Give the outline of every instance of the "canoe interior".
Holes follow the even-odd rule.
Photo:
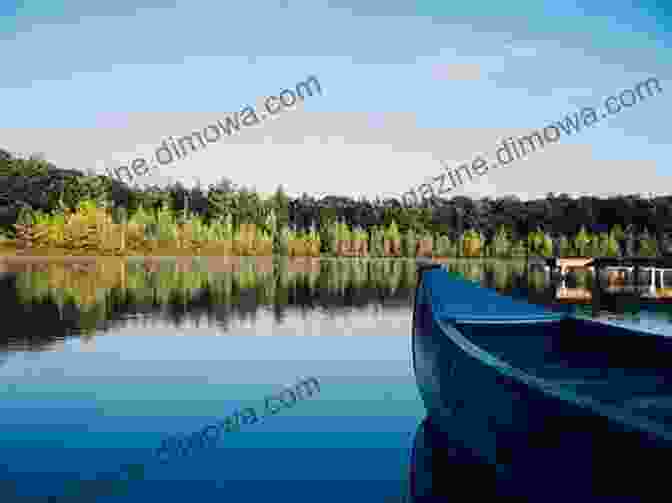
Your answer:
[[[642,414],[666,423],[672,422],[672,338],[650,335],[622,328],[579,319],[568,318],[559,322],[503,325],[454,323],[455,328],[475,345],[512,366],[532,375],[561,386],[569,388],[581,395],[587,395],[603,403],[622,406],[638,414]]]

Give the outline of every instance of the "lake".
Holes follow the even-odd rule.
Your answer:
[[[60,261],[17,259],[4,263],[0,272],[3,322],[0,339],[0,502],[108,501],[112,502],[159,501],[332,501],[403,502],[407,491],[412,446],[425,414],[414,380],[410,355],[411,310],[416,276],[414,261],[398,259],[151,258],[107,258]],[[596,307],[594,302],[567,303],[567,292],[589,292],[592,279],[577,273],[561,285],[543,271],[530,271],[522,261],[451,260],[449,268],[502,293],[557,308],[672,335],[670,305],[615,301]],[[212,443],[185,439],[215,423],[221,426]],[[320,385],[309,394],[299,392],[298,385],[312,378]],[[178,437],[182,445],[157,458],[157,450]]]

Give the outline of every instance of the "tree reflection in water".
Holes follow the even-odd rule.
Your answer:
[[[256,319],[258,309],[271,309],[277,323],[283,323],[288,312],[299,311],[305,317],[316,308],[329,314],[374,306],[407,309],[411,303],[416,280],[415,260],[410,259],[239,257],[134,257],[127,259],[115,257],[74,257],[68,260],[18,259],[4,264],[0,290],[6,327],[21,327],[21,330],[5,330],[0,340],[3,348],[40,348],[72,334],[88,334],[128,323],[128,318],[165,319],[178,328],[186,322],[205,318],[228,330],[232,320]],[[449,271],[508,295],[524,298],[533,303],[551,305],[558,303],[558,280],[544,271],[529,268],[524,260],[468,259],[450,259],[445,262]],[[578,273],[570,275],[563,284],[568,288],[593,284],[590,274]],[[670,314],[662,313],[668,323]],[[608,309],[620,309],[615,304]]]

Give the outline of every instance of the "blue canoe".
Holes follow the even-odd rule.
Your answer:
[[[667,493],[666,466],[672,456],[672,339],[569,315],[503,296],[471,282],[455,278],[439,265],[419,263],[413,318],[413,367],[420,394],[427,410],[427,423],[433,442],[440,452],[461,452],[466,462],[453,462],[437,473],[420,473],[426,482],[415,487],[435,487],[413,495],[416,501],[433,501],[438,485],[444,488],[440,499],[451,495],[454,502],[458,488],[492,496],[512,496],[530,501],[564,501],[571,497],[586,501],[645,501],[654,492]]]

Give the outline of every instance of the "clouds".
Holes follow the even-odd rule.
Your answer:
[[[415,113],[375,113],[338,113],[297,110],[230,137],[153,172],[142,179],[148,183],[172,183],[179,180],[190,186],[198,176],[206,186],[226,175],[239,184],[256,185],[259,190],[270,193],[281,183],[293,194],[363,194],[369,197],[398,197],[411,187],[416,187],[444,171],[440,162],[456,167],[480,154],[495,160],[495,151],[503,138],[527,136],[534,127],[418,128]],[[611,144],[605,153],[591,143],[603,133],[601,124],[571,138],[566,138],[507,167],[478,178],[478,182],[465,184],[450,195],[471,194],[495,196],[516,194],[524,198],[535,194],[543,196],[549,191],[574,193],[643,192],[672,192],[672,183],[666,166],[656,161],[666,156],[670,146],[649,147],[644,139],[620,140],[634,153],[624,158]],[[165,136],[182,134],[220,119],[220,114],[194,113],[148,113],[126,115],[127,128],[0,130],[0,135],[7,143],[29,153],[36,144],[59,166],[72,169],[97,168],[101,171],[128,164],[128,160],[152,152]],[[328,81],[321,79],[322,86],[329,88]],[[633,107],[624,117],[638,111]],[[545,123],[535,123],[537,129]],[[654,98],[663,100],[664,94]]]
[[[445,64],[437,64],[432,67],[432,76],[434,80],[462,81],[479,80],[481,77],[481,70],[480,66],[476,64],[461,63],[456,63],[452,64],[449,63]]]
[[[449,6],[428,2],[355,3],[349,0],[262,0],[232,5],[210,0],[195,4],[182,0],[121,1],[117,7],[76,0],[56,17],[30,11],[39,24],[0,42],[0,49],[11,72],[2,78],[3,113],[0,119],[1,146],[14,151],[43,151],[61,167],[83,169],[101,163],[112,168],[152,148],[170,135],[178,136],[209,123],[260,97],[275,94],[302,75],[318,74],[326,93],[297,111],[207,149],[156,173],[157,180],[201,178],[205,183],[217,180],[224,171],[239,184],[254,185],[270,192],[281,182],[292,192],[397,195],[435,175],[437,158],[462,162],[492,147],[505,136],[537,129],[580,106],[592,106],[604,96],[652,74],[672,78],[664,33],[646,33],[654,28],[635,12],[628,16],[622,5],[605,17],[579,17],[580,9],[555,3],[492,6],[476,2]],[[672,93],[621,116],[528,162],[534,165],[538,176],[503,181],[499,175],[487,181],[495,192],[510,190],[517,194],[558,191],[552,174],[569,144],[590,145],[592,156],[579,158],[584,170],[600,174],[610,160],[656,165],[643,183],[663,187],[671,149],[667,140],[664,110],[672,99]],[[605,180],[582,177],[587,191],[601,192]],[[622,191],[629,190],[625,179],[608,177],[607,183],[623,183]],[[630,20],[632,35],[625,35],[624,19]]]

